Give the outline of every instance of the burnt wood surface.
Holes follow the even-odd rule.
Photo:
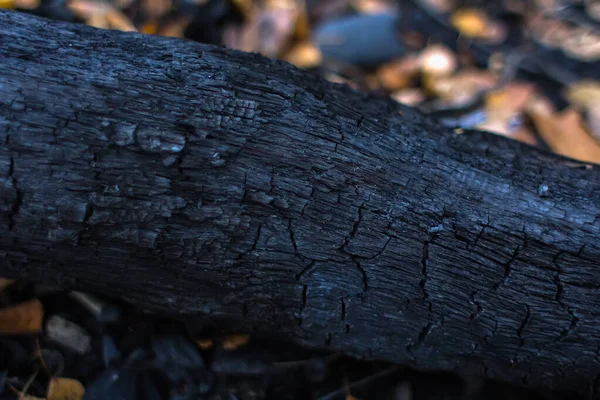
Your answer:
[[[423,369],[442,369],[534,386],[570,389],[595,397],[600,368],[600,167],[582,164],[486,132],[452,132],[387,99],[372,97],[321,79],[276,60],[176,39],[103,30],[2,11],[0,20],[0,274],[117,296],[153,311],[179,314],[187,319],[291,339],[305,345],[327,348],[362,357],[390,360]]]

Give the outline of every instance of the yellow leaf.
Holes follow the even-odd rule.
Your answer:
[[[85,390],[82,384],[77,380],[69,378],[57,377],[59,378],[52,378],[49,383],[47,395],[47,400],[82,400],[84,395]]]
[[[32,299],[32,300],[14,305],[12,306],[0,309],[0,334],[23,334],[36,333],[40,331],[42,327],[43,311],[43,307],[41,303],[38,299]]]
[[[0,8],[9,9],[14,9],[15,7],[15,1],[13,0],[0,0]]]
[[[586,108],[586,109],[600,105],[600,82],[593,80],[581,80],[570,85],[565,89],[565,94],[570,103],[575,106]]]
[[[465,9],[460,9],[453,13],[451,20],[452,23],[461,34],[467,37],[480,37],[485,36],[487,29],[487,16],[481,10],[469,8],[463,8]]]
[[[301,68],[309,68],[314,67],[320,64],[322,55],[318,47],[311,42],[304,42],[296,45],[286,53],[285,60]]]

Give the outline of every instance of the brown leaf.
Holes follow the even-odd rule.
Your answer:
[[[592,108],[600,105],[600,82],[593,80],[582,80],[571,84],[564,89],[565,96],[572,105],[586,109]]]
[[[77,16],[87,21],[92,18],[96,14],[100,14],[104,15],[109,9],[110,5],[106,3],[86,0],[70,0],[67,4],[68,8]]]
[[[382,65],[377,71],[377,75],[380,85],[389,91],[393,91],[409,87],[414,83],[418,75],[420,68],[420,61],[418,57],[414,56],[408,56],[401,59],[389,62]]]
[[[13,279],[8,279],[0,278],[0,294],[5,289],[14,283],[16,281]]]
[[[123,31],[129,31],[136,32],[137,30],[136,28],[127,16],[120,11],[114,8],[115,7],[110,7],[106,14],[107,21],[110,28]]]
[[[257,16],[250,21],[241,31],[238,49],[247,52],[257,52],[269,57],[275,58],[279,56],[284,48],[289,42],[293,34],[299,13],[297,9],[275,8],[260,10]]]
[[[527,109],[528,113],[532,119],[540,135],[552,150],[560,154],[582,161],[587,162],[600,163],[600,146],[584,128],[583,121],[580,113],[573,108],[569,108],[560,113],[556,113],[552,105],[549,100],[541,98],[535,98],[529,102]]]
[[[454,105],[466,104],[474,99],[478,95],[484,91],[492,89],[496,84],[497,79],[489,72],[475,69],[467,69],[451,76],[434,76],[430,77],[426,76],[423,77],[424,87],[432,94],[438,97],[449,104]]]
[[[227,350],[234,350],[247,344],[251,336],[247,335],[232,335],[225,338],[222,343],[222,347]]]
[[[0,334],[27,334],[40,332],[42,327],[43,311],[43,307],[41,303],[38,299],[33,299],[28,301],[0,309]]]
[[[145,23],[144,23],[140,29],[140,32],[146,34],[151,34],[153,35],[157,33],[158,29],[158,25],[155,21],[151,20]]]
[[[295,45],[287,52],[284,58],[287,61],[301,68],[309,68],[317,66],[321,63],[322,59],[322,55],[320,50],[313,42],[308,41],[302,42]]]
[[[77,380],[69,378],[55,377],[50,380],[47,393],[47,400],[82,400],[84,395],[85,390],[82,384]]]
[[[197,345],[200,349],[205,350],[212,348],[214,345],[214,344],[213,340],[209,339],[197,339],[196,342]]]
[[[231,2],[243,16],[246,19],[250,19],[254,10],[253,1],[251,0],[231,0]]]
[[[384,0],[353,0],[352,3],[353,6],[358,12],[366,14],[374,14],[393,11],[395,6],[388,1]]]
[[[190,22],[189,18],[183,17],[171,20],[170,22],[159,28],[156,34],[160,36],[173,37],[178,37],[180,38],[184,36],[185,29],[186,29]]]
[[[17,8],[30,10],[35,9],[39,7],[41,2],[40,0],[15,0],[15,4]]]
[[[584,61],[589,62],[600,60],[600,35],[591,29],[579,28],[573,34],[566,38],[561,47],[568,55]]]
[[[424,101],[425,95],[421,89],[417,88],[405,88],[407,89],[402,89],[393,93],[391,96],[394,100],[400,103],[410,106],[415,106],[419,104]]]
[[[141,8],[145,15],[146,19],[154,20],[160,18],[168,12],[172,5],[171,0],[143,0],[141,3]]]
[[[97,28],[102,29],[109,29],[109,27],[105,12],[98,12],[96,13],[92,13],[86,21],[87,25]]]
[[[520,122],[523,111],[534,92],[534,87],[532,84],[513,82],[502,89],[487,93],[485,97],[486,122],[475,126],[479,129],[487,130],[493,132],[517,139],[526,139],[529,143],[532,139],[526,135],[524,131],[520,131],[520,135],[516,138],[515,133],[522,127]]]
[[[585,9],[587,14],[592,18],[598,21],[600,21],[600,1],[596,0],[586,0],[584,1],[585,5]]]

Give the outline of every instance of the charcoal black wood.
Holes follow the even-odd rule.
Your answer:
[[[440,369],[551,388],[573,389],[593,397],[600,372],[600,167],[574,162],[486,132],[452,132],[387,99],[367,96],[342,85],[330,83],[279,61],[182,40],[103,30],[2,11],[0,21],[0,275],[24,278],[118,296],[154,311],[185,315],[188,320],[208,320],[234,328],[291,339],[301,344],[332,349],[363,357],[390,360],[426,369]]]

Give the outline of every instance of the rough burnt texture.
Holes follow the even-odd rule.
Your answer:
[[[85,26],[52,22],[5,11],[0,14],[0,273],[118,296],[156,311],[187,314],[259,333],[284,336],[305,344],[427,368],[453,370],[530,385],[572,389],[593,397],[600,370],[600,172],[597,166],[579,164],[484,132],[455,134],[386,99],[373,98],[311,76],[287,64],[252,55],[171,39],[93,29]]]

